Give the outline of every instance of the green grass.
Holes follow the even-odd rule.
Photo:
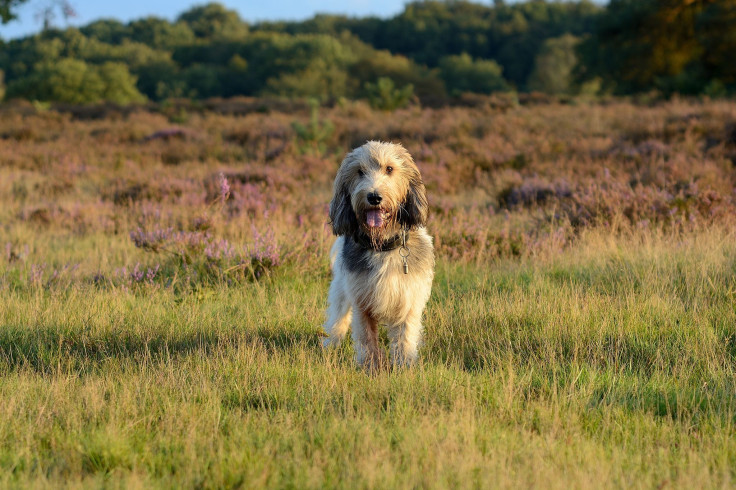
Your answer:
[[[79,283],[64,287],[4,287],[0,302],[0,486],[307,487],[692,487],[730,486],[736,474],[736,243],[732,234],[716,231],[672,238],[651,233],[615,239],[591,231],[566,252],[476,266],[439,261],[433,293],[424,319],[427,328],[421,363],[413,369],[369,375],[355,368],[351,345],[326,353],[319,346],[328,280],[325,260],[309,271],[286,265],[264,281],[179,295],[162,287],[125,290]],[[49,253],[49,262],[72,253],[62,246]]]

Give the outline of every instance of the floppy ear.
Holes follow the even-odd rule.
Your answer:
[[[347,163],[346,165],[347,158],[341,165],[335,180],[333,191],[333,197],[330,203],[329,212],[330,221],[334,234],[338,236],[352,234],[358,230],[359,225],[351,204],[347,173],[346,171]]]
[[[342,188],[337,191],[330,204],[329,214],[333,232],[337,236],[353,234],[358,228],[358,223],[352,208],[349,194],[346,188]]]
[[[426,190],[418,170],[413,169],[409,178],[409,187],[405,201],[402,203],[399,215],[399,222],[404,226],[411,228],[418,226],[426,226],[429,214],[429,208],[426,196]]]

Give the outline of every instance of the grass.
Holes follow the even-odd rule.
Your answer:
[[[731,487],[736,476],[736,178],[735,102],[679,100],[645,106],[613,99],[607,102],[506,107],[409,108],[388,114],[351,101],[319,109],[319,119],[335,129],[310,150],[293,129],[313,117],[308,110],[257,112],[238,117],[199,111],[183,123],[143,109],[84,121],[50,110],[32,113],[0,106],[0,438],[0,487],[158,488],[319,487],[398,488],[430,487],[675,488]],[[351,344],[324,353],[321,332],[329,280],[327,211],[332,180],[342,154],[369,138],[401,140],[416,158],[429,192],[438,272],[425,316],[426,333],[420,363],[412,369],[368,375],[356,368]]]
[[[242,486],[345,487],[513,487],[730,486],[736,465],[735,288],[736,247],[731,233],[711,230],[673,243],[667,237],[648,234],[619,241],[593,232],[564,254],[477,268],[441,261],[426,318],[427,332],[421,364],[414,369],[368,376],[355,368],[349,346],[333,352],[322,352],[319,333],[328,278],[326,273],[306,276],[286,266],[265,281],[178,298],[168,289],[106,290],[92,285],[58,290],[38,288],[6,291],[0,299],[0,396],[1,486],[40,485],[234,487]]]

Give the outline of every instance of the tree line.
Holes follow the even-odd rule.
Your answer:
[[[249,25],[236,12],[214,2],[184,11],[174,22],[152,16],[126,23],[101,19],[79,28],[48,29],[27,38],[0,42],[0,58],[5,98],[82,103],[105,100],[126,103],[181,97],[198,98],[244,96],[312,97],[317,99],[364,98],[378,105],[397,106],[417,96],[422,101],[446,100],[466,92],[486,94],[502,91],[536,91],[552,94],[602,93],[627,94],[656,90],[662,93],[726,95],[736,90],[736,63],[731,62],[736,42],[736,0],[612,0],[606,7],[587,1],[531,1],[512,3],[496,0],[491,4],[452,0],[409,2],[400,14],[388,19],[319,15],[301,22],[265,22]],[[11,21],[13,0],[0,0],[2,19]]]

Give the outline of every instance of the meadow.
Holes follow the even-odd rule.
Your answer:
[[[460,488],[634,488],[732,487],[736,478],[736,172],[736,103],[722,100],[598,101],[473,96],[452,107],[376,111],[364,103],[344,101],[328,106],[273,100],[239,99],[126,108],[57,108],[15,104],[0,109],[0,487],[249,488],[253,487]],[[332,237],[326,218],[332,179],[345,152],[371,138],[401,141],[414,156],[426,182],[432,210],[429,227],[436,244],[437,274],[425,317],[426,334],[419,364],[411,369],[366,374],[355,366],[351,344],[326,353],[321,346]]]

